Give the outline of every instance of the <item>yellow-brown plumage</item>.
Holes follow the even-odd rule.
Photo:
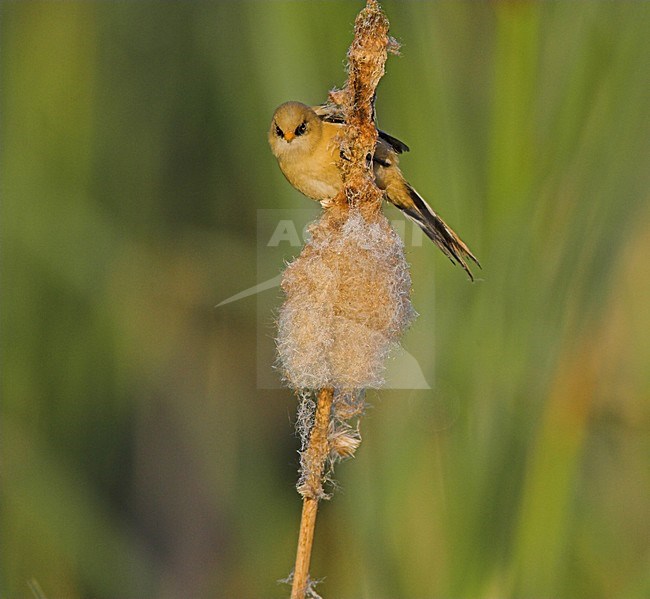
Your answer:
[[[268,135],[269,143],[283,173],[289,182],[304,195],[325,205],[342,189],[343,184],[337,164],[340,152],[337,136],[344,124],[340,114],[333,107],[325,106],[312,107],[296,102],[288,102],[276,108]],[[404,143],[379,130],[373,161],[373,166],[376,184],[385,194],[386,199],[417,223],[424,231],[452,261],[460,264],[473,281],[473,276],[466,262],[467,257],[480,266],[477,260],[462,240],[430,207],[404,178],[398,166],[398,154],[409,149]]]

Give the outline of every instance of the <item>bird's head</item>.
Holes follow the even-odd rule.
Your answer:
[[[268,137],[273,154],[278,158],[284,155],[290,154],[311,153],[320,139],[322,130],[322,122],[316,113],[307,105],[292,101],[280,105],[274,113]]]

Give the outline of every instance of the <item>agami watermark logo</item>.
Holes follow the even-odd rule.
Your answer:
[[[307,225],[318,215],[312,210],[300,210],[312,217],[308,223],[299,228],[302,218],[298,222],[295,217],[289,218],[284,218],[274,221],[274,227],[270,234],[262,238],[266,240],[262,247],[270,249],[283,247],[296,248],[301,248],[308,239]],[[391,225],[397,232],[403,240],[407,240],[407,225],[408,227],[408,237],[410,241],[407,245],[411,247],[421,247],[424,234],[420,227],[413,223],[404,219],[390,221]],[[270,278],[221,301],[217,306],[218,307],[231,303],[276,287],[280,286],[281,274]],[[271,213],[296,212],[298,210],[258,210],[259,213],[273,212]],[[259,223],[258,219],[258,232],[261,233]]]
[[[257,307],[259,323],[269,323],[258,335],[258,388],[278,388],[282,386],[279,373],[273,369],[268,356],[274,354],[273,338],[274,330],[272,319],[279,306],[279,293],[267,293],[280,287],[282,266],[299,254],[305,242],[309,241],[308,225],[319,216],[320,209],[278,209],[258,210],[257,249],[257,275],[260,282],[221,301],[216,308],[253,296],[257,296]],[[431,389],[416,358],[401,347],[388,359],[385,388],[400,389]],[[423,245],[424,234],[416,224],[404,219],[395,219],[390,222],[408,247],[419,247]]]

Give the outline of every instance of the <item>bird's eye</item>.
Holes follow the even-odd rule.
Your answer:
[[[295,135],[298,136],[299,136],[305,133],[306,129],[306,124],[307,123],[303,122],[295,129]]]
[[[284,137],[284,133],[280,127],[276,124],[275,128],[275,132],[277,136],[282,138]]]

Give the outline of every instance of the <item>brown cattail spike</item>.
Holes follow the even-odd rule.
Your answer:
[[[411,282],[402,242],[380,211],[382,193],[375,184],[371,161],[377,139],[374,117],[375,88],[383,74],[387,53],[397,51],[398,45],[388,34],[388,21],[375,0],[369,0],[356,19],[354,39],[348,53],[348,78],[344,89],[330,93],[330,101],[341,107],[346,123],[341,134],[339,166],[344,184],[343,189],[318,220],[309,227],[310,239],[299,256],[285,270],[281,284],[286,297],[279,314],[277,344],[280,368],[286,381],[301,397],[298,426],[303,443],[301,451],[301,473],[298,489],[304,499],[296,563],[292,579],[292,599],[304,599],[305,595],[315,596],[308,573],[318,501],[327,496],[323,487],[335,462],[353,456],[361,440],[358,428],[345,422],[362,414],[364,406],[364,388],[382,386],[386,358],[415,316],[410,300]]]

